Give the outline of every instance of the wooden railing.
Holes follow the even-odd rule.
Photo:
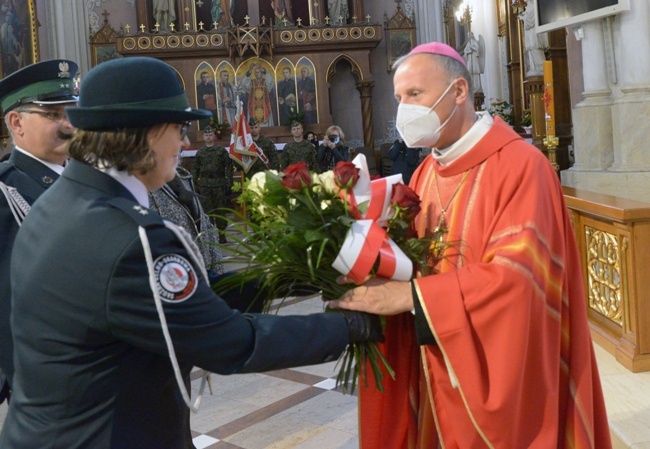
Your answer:
[[[565,200],[568,207],[580,254],[591,330],[594,341],[616,357],[619,362],[633,372],[650,371],[650,204],[572,188],[564,187]]]

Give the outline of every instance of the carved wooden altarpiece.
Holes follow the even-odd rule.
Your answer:
[[[193,107],[212,109],[220,122],[230,122],[238,95],[248,117],[255,116],[264,127],[264,134],[278,142],[290,139],[288,120],[300,113],[307,128],[321,134],[333,123],[330,104],[329,82],[340,60],[349,62],[359,93],[365,145],[373,147],[371,94],[374,83],[371,73],[370,53],[382,39],[382,25],[372,22],[370,15],[364,16],[362,0],[349,0],[350,18],[329,18],[323,6],[294,0],[293,22],[265,16],[268,0],[258,0],[258,9],[248,10],[255,1],[235,2],[236,7],[225,13],[217,23],[209,23],[205,13],[211,9],[211,0],[176,0],[176,20],[165,33],[157,27],[152,14],[152,0],[137,0],[136,5],[138,25],[128,25],[127,31],[116,39],[116,50],[123,56],[150,56],[163,60],[175,69],[182,80]],[[202,123],[195,125],[190,137],[195,142],[199,140]],[[220,5],[229,5],[229,0],[221,0]],[[253,24],[250,16],[260,19]]]

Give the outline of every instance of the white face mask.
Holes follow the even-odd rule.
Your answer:
[[[450,90],[457,80],[454,80],[447,88],[436,102],[429,108],[425,106],[399,103],[397,114],[396,125],[399,132],[407,146],[411,148],[422,147],[433,148],[438,141],[441,129],[446,125],[453,116],[457,109],[457,104],[454,108],[452,112],[445,122],[441,124],[439,116],[434,109],[442,100]]]

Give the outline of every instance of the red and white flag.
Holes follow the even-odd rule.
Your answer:
[[[269,168],[269,160],[262,150],[254,141],[250,133],[250,128],[243,113],[242,101],[239,101],[234,125],[232,131],[229,149],[229,155],[234,161],[242,167],[244,174],[248,172],[251,166],[255,163],[258,158]]]

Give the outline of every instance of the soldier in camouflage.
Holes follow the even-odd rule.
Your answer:
[[[196,182],[197,190],[201,196],[200,200],[205,211],[219,230],[219,243],[227,243],[225,232],[227,221],[223,217],[228,206],[227,201],[233,185],[233,164],[228,152],[225,148],[215,145],[215,137],[214,130],[208,126],[203,131],[205,146],[197,151],[192,170],[192,175]]]
[[[294,140],[284,146],[282,157],[282,166],[285,168],[292,164],[303,161],[306,162],[311,171],[317,171],[316,151],[312,143],[304,139],[303,134],[303,126],[300,122],[294,121],[291,125],[291,132]]]
[[[268,159],[268,166],[258,157],[256,161],[245,175],[249,180],[254,174],[268,169],[273,170],[280,170],[280,163],[278,153],[274,143],[267,137],[261,134],[259,121],[254,117],[249,120],[250,132],[254,141],[263,152]]]

